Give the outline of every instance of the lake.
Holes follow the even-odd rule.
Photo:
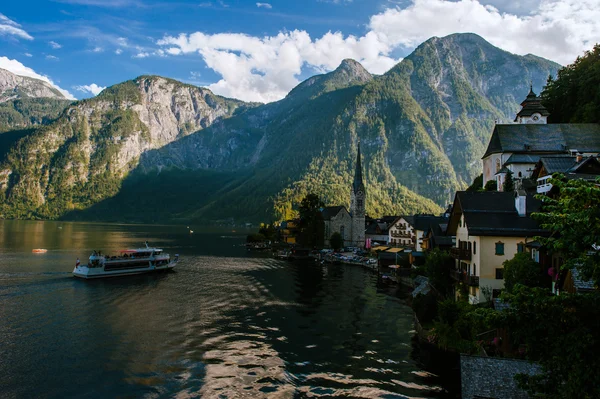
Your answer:
[[[420,349],[414,337],[413,314],[396,287],[383,286],[375,273],[356,266],[332,265],[281,261],[266,256],[247,253],[243,246],[245,234],[227,229],[195,229],[192,235],[185,226],[156,226],[0,220],[0,397],[81,398],[133,397],[276,398],[330,397],[379,398],[451,398],[442,378],[426,371],[420,363]],[[71,276],[77,256],[84,264],[93,249],[109,254],[128,247],[140,247],[145,240],[173,255],[179,252],[181,261],[173,272],[85,281]],[[34,248],[47,248],[46,254],[32,254]]]

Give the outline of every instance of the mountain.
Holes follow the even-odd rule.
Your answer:
[[[0,103],[6,101],[24,98],[50,98],[67,100],[67,98],[58,90],[48,83],[38,79],[17,75],[7,70],[0,68]]]
[[[248,104],[216,96],[207,90],[158,77],[142,77],[109,88],[94,99],[74,103],[52,124],[40,128],[15,145],[0,168],[0,213],[8,217],[58,217],[128,221],[165,221],[266,220],[290,217],[303,195],[316,191],[327,204],[348,204],[357,144],[360,139],[367,190],[367,213],[373,216],[421,212],[438,212],[450,199],[454,191],[465,187],[480,169],[480,158],[496,120],[512,120],[532,81],[536,88],[542,87],[549,74],[556,74],[559,65],[535,56],[518,56],[498,49],[472,33],[429,39],[386,74],[372,77],[357,61],[345,60],[334,72],[309,78],[290,92],[283,100],[268,104]]]
[[[37,125],[50,123],[72,102],[48,83],[41,80],[17,75],[0,68],[0,133],[16,129],[25,129]],[[0,136],[0,147],[7,148],[13,144],[17,135]],[[0,148],[0,160],[2,153]]]

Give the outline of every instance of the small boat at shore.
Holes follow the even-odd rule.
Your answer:
[[[138,274],[159,271],[170,270],[174,268],[178,262],[179,258],[177,253],[174,259],[171,259],[169,254],[165,254],[162,249],[151,247],[146,243],[144,248],[128,249],[120,251],[120,255],[114,256],[104,255],[99,251],[94,251],[90,257],[87,264],[80,264],[79,258],[72,273],[76,277],[87,279],[120,276]]]
[[[47,249],[41,249],[37,248],[39,249],[32,249],[32,253],[46,253],[47,251]]]

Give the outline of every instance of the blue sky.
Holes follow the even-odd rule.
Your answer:
[[[533,53],[566,64],[591,47],[600,35],[600,0],[527,0],[516,2],[493,0],[263,0],[259,2],[242,0],[83,0],[13,1],[0,4],[0,66],[16,73],[42,75],[77,98],[91,97],[104,87],[145,74],[156,74],[211,88],[216,93],[245,100],[269,102],[281,98],[300,81],[314,74],[333,70],[343,58],[357,58],[371,73],[383,73],[427,38],[458,32],[476,32],[497,46],[519,54]]]

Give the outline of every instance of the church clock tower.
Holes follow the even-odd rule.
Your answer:
[[[351,192],[351,202],[350,211],[352,218],[352,245],[363,249],[365,245],[365,201],[366,197],[365,186],[363,180],[362,166],[361,161],[360,143],[359,141],[354,179]]]

